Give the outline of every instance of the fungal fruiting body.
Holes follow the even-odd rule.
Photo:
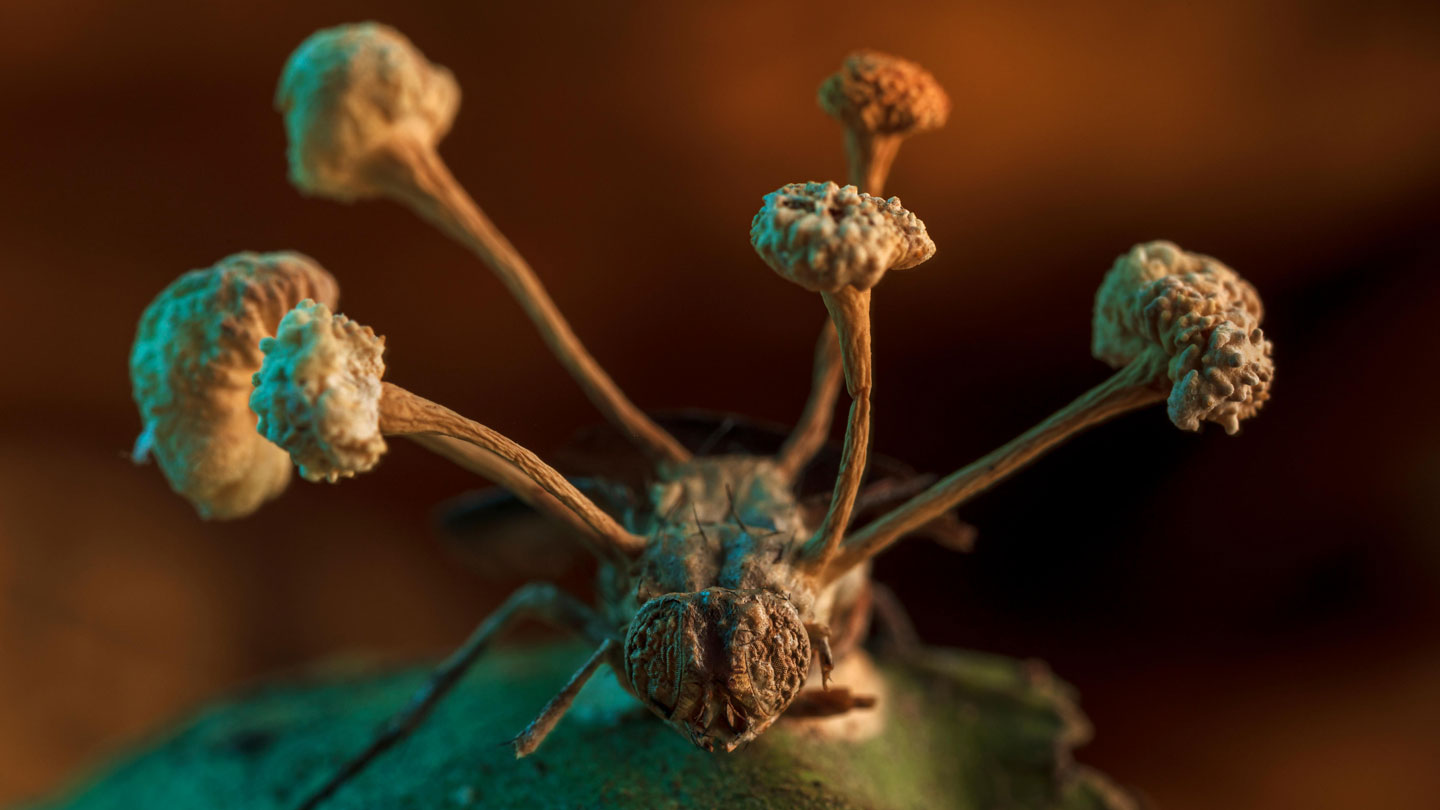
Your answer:
[[[946,123],[950,110],[950,99],[932,74],[916,63],[879,51],[864,49],[850,53],[843,62],[841,69],[823,82],[817,95],[819,104],[825,112],[851,128],[876,134],[909,135],[938,129]]]
[[[331,278],[298,254],[241,255],[183,277],[146,310],[131,361],[137,402],[167,478],[206,514],[243,515],[280,490],[292,459],[307,480],[337,481],[376,466],[389,436],[404,436],[514,491],[525,502],[570,528],[600,562],[598,606],[591,607],[543,583],[519,589],[438,668],[426,688],[366,747],[310,792],[301,806],[312,809],[418,725],[510,620],[532,614],[572,629],[594,644],[594,653],[513,743],[517,757],[531,753],[557,724],[586,680],[606,664],[639,701],[701,749],[729,752],[754,739],[787,713],[836,714],[874,705],[874,697],[829,682],[834,661],[855,652],[869,618],[869,560],[1079,431],[1129,411],[1167,401],[1171,420],[1185,430],[1213,420],[1232,432],[1268,398],[1273,371],[1255,289],[1221,263],[1160,241],[1141,245],[1119,260],[1101,285],[1095,308],[1094,354],[1119,370],[1028,431],[864,525],[850,526],[868,461],[872,370],[869,298],[887,271],[918,266],[936,253],[926,226],[896,198],[878,197],[902,137],[943,124],[950,103],[931,75],[912,63],[874,52],[854,53],[821,90],[821,105],[846,125],[852,183],[789,183],[766,195],[751,224],[751,243],[764,263],[786,280],[819,294],[828,317],[817,344],[812,390],[799,425],[774,457],[696,455],[631,403],[581,344],[527,263],[447,171],[434,149],[453,119],[459,95],[454,79],[391,28],[366,24],[325,29],[301,45],[286,67],[277,99],[290,137],[291,178],[302,191],[348,200],[379,195],[397,199],[472,249],[524,307],[549,347],[607,419],[653,461],[651,491],[612,515],[533,453],[491,428],[384,380],[383,338],[336,312]],[[851,399],[840,466],[823,519],[808,517],[795,495],[799,475],[828,437],[842,377]]]
[[[387,448],[379,428],[383,340],[370,329],[331,312],[328,306],[306,299],[289,312],[280,323],[275,336],[262,339],[259,345],[266,358],[254,376],[250,405],[259,417],[258,432],[286,451],[306,480],[332,482],[373,468]]]
[[[844,126],[850,183],[869,193],[879,195],[903,138],[941,128],[948,119],[951,103],[945,91],[929,72],[914,62],[875,50],[858,50],[847,55],[840,69],[821,84],[817,96],[820,107]]]
[[[390,152],[405,138],[432,149],[450,129],[459,105],[459,87],[449,70],[429,62],[403,34],[384,24],[365,23],[339,26],[314,33],[292,54],[284,69],[276,96],[276,106],[282,111],[289,142],[290,178],[296,187],[309,194],[347,200],[381,195]]]
[[[1160,241],[1137,245],[1127,254],[1119,257],[1097,292],[1092,350],[1096,357],[1116,367],[1127,365],[1145,352],[1159,350],[1167,359],[1167,375],[1173,385],[1166,404],[1171,421],[1183,430],[1198,430],[1201,421],[1215,422],[1231,434],[1238,432],[1240,420],[1251,418],[1268,398],[1273,372],[1272,347],[1260,327],[1264,309],[1254,287],[1216,259],[1187,252],[1172,243]]]
[[[345,202],[381,196],[405,205],[475,252],[514,296],[557,357],[599,409],[656,460],[684,461],[690,453],[628,400],[581,343],[529,265],[455,179],[436,150],[451,124],[459,104],[459,89],[449,71],[428,61],[403,35],[386,25],[364,23],[324,29],[307,38],[287,61],[276,95],[276,108],[282,113],[289,142],[290,179],[300,191]]]
[[[888,270],[911,268],[933,257],[936,249],[921,220],[902,206],[898,197],[883,199],[861,192],[854,185],[840,186],[832,182],[791,183],[764,196],[762,207],[752,220],[751,243],[763,260],[782,277],[814,292],[835,292],[847,286],[866,291],[875,286]]]
[[[311,298],[335,305],[339,289],[331,276],[314,261],[296,252],[265,253],[240,253],[225,258],[209,268],[186,273],[160,293],[142,315],[130,357],[131,388],[145,429],[136,456],[153,455],[172,488],[192,502],[202,517],[221,519],[245,516],[285,489],[292,467],[285,453],[256,432],[256,417],[249,407],[251,375],[261,366],[260,340],[272,334],[287,311],[302,299]]]

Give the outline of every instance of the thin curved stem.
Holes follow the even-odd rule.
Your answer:
[[[870,291],[846,287],[834,293],[821,293],[837,330],[847,387],[852,399],[840,466],[829,509],[820,527],[801,552],[806,566],[813,571],[824,571],[838,548],[849,522],[866,466],[870,439],[871,342],[869,309]]]
[[[902,137],[898,135],[869,133],[848,128],[845,132],[845,144],[849,173],[849,183],[856,186],[860,191],[876,196],[883,196],[883,189],[894,160],[898,153]]]
[[[1013,473],[1048,450],[1081,431],[1129,411],[1163,401],[1166,395],[1152,385],[1164,372],[1163,360],[1147,353],[1018,437],[944,479],[876,521],[848,537],[824,574],[825,581],[832,581],[854,566],[872,558],[901,538]]]
[[[834,323],[827,318],[816,345],[810,395],[800,419],[775,458],[776,467],[783,475],[792,478],[811,461],[829,437],[836,402],[838,398],[843,371],[841,352]]]
[[[594,536],[594,530],[577,514],[512,464],[493,453],[469,442],[447,436],[428,434],[415,434],[407,436],[415,443],[504,488],[537,512],[553,519],[585,535]]]
[[[385,435],[433,435],[462,440],[493,454],[510,464],[581,519],[590,531],[589,536],[598,554],[609,559],[627,559],[637,557],[646,545],[645,539],[629,532],[584,495],[559,473],[530,451],[490,428],[466,418],[445,407],[386,382],[382,384],[380,428]]]
[[[691,454],[673,437],[638,408],[625,395],[582,344],[530,266],[456,180],[432,147],[403,139],[396,142],[377,168],[378,180],[391,195],[471,249],[487,264],[525,310],[548,346],[598,409],[617,427],[654,460],[686,462]]]

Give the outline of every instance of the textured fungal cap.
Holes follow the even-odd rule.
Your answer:
[[[260,341],[265,360],[254,378],[250,405],[259,416],[259,432],[286,451],[308,481],[333,481],[372,469],[387,448],[379,430],[383,337],[320,304],[309,300],[301,302],[282,319],[275,337]]]
[[[283,72],[274,102],[283,115],[289,140],[290,181],[305,193],[345,200],[377,195],[381,190],[366,176],[378,151],[397,138],[411,138],[432,147],[448,132],[459,106],[459,87],[449,70],[431,63],[403,34],[388,26],[369,22],[324,29],[313,34],[292,53]]]
[[[1254,415],[1270,395],[1268,390],[1274,374],[1271,345],[1260,328],[1264,308],[1255,289],[1234,271],[1210,257],[1185,252],[1172,243],[1160,241],[1137,245],[1111,268],[1097,293],[1092,347],[1093,355],[1115,367],[1127,364],[1155,346],[1169,358],[1167,376],[1173,385],[1168,401],[1169,417],[1178,428],[1198,431],[1201,421],[1216,422],[1232,434],[1238,431],[1240,421]]]
[[[913,62],[873,50],[859,50],[848,55],[839,71],[826,79],[819,88],[818,101],[823,110],[852,129],[877,134],[908,135],[940,128],[946,122],[950,109],[950,102],[944,90],[929,72]]]
[[[227,257],[210,268],[185,273],[155,298],[142,315],[129,361],[133,395],[146,428],[137,455],[150,451],[173,489],[192,502],[202,517],[224,519],[245,516],[285,489],[291,474],[286,455],[256,432],[256,417],[248,405],[251,376],[261,365],[260,339],[273,333],[285,313],[300,300],[312,298],[334,304],[339,296],[335,279],[311,259],[293,252],[262,254],[240,253]]]
[[[625,643],[625,674],[635,694],[652,710],[702,749],[731,751],[756,737],[780,715],[800,691],[806,677],[811,655],[808,635],[793,604],[772,592],[712,588],[701,592],[667,594],[645,603],[630,624]]]
[[[899,198],[882,199],[858,191],[854,185],[840,186],[832,182],[791,183],[765,196],[763,205],[752,221],[751,242],[758,254],[781,276],[812,291],[834,292],[847,285],[866,290],[878,283],[887,270],[912,268],[933,256],[936,248],[921,220],[902,207]]]

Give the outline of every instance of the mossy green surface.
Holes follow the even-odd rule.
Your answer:
[[[536,754],[517,761],[505,743],[528,722],[587,656],[582,648],[561,645],[497,650],[485,658],[417,734],[390,751],[327,803],[328,810],[492,808],[838,808],[849,810],[1049,808],[1071,810],[1133,807],[1133,802],[1095,774],[1070,762],[1069,750],[1087,735],[1066,687],[1037,665],[979,654],[930,650],[911,662],[881,666],[892,684],[888,721],[881,736],[859,743],[822,741],[780,723],[747,749],[728,755],[701,752],[643,709],[603,669]],[[265,810],[290,807],[352,753],[363,747],[380,724],[408,701],[427,673],[413,670],[270,687],[205,711],[157,746],[109,769],[48,809]]]

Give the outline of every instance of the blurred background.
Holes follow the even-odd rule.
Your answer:
[[[906,143],[888,188],[926,221],[940,251],[923,269],[893,274],[875,296],[875,449],[941,475],[1002,443],[1108,374],[1088,353],[1092,293],[1114,258],[1136,242],[1163,237],[1225,260],[1262,290],[1279,370],[1272,403],[1237,436],[1179,433],[1158,409],[1132,415],[1075,440],[963,510],[981,534],[968,557],[912,540],[877,564],[929,641],[1045,660],[1078,688],[1098,735],[1079,755],[1168,810],[1434,807],[1440,776],[1440,441],[1435,358],[1440,355],[1440,6],[1423,3],[767,3],[153,2],[8,0],[0,9],[0,166],[0,344],[8,349],[0,382],[0,805],[45,794],[155,735],[206,702],[325,658],[360,655],[398,662],[438,655],[462,638],[523,577],[466,565],[437,536],[434,507],[481,482],[400,441],[376,472],[334,487],[295,481],[284,497],[238,523],[202,523],[152,467],[133,467],[125,457],[139,425],[125,369],[136,319],[174,276],[239,250],[301,249],[340,278],[344,311],[388,336],[388,377],[550,454],[598,419],[491,275],[461,249],[392,203],[347,206],[302,198],[286,184],[282,125],[270,102],[287,53],[315,28],[372,17],[395,25],[460,79],[465,101],[442,152],[460,179],[531,261],[594,354],[644,408],[704,407],[789,423],[803,404],[821,303],[767,271],[746,240],[761,195],[788,181],[844,177],[839,127],[815,107],[814,89],[852,47],[885,49],[928,65],[955,101],[949,127]],[[584,567],[564,571],[565,584],[586,591]]]

